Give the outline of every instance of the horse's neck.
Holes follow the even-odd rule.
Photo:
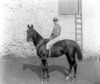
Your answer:
[[[41,47],[46,46],[47,43],[49,43],[47,42],[51,40],[48,39],[44,39],[40,41],[40,43],[35,47],[38,48],[39,46],[43,46]]]
[[[44,39],[38,32],[34,30],[35,32],[33,35],[33,42],[36,47],[37,47],[42,44],[45,45],[46,45],[48,41],[51,41],[48,39]],[[35,37],[34,35],[35,33]]]
[[[35,39],[33,36],[33,42],[36,47],[43,39],[42,36],[40,36],[36,31]]]

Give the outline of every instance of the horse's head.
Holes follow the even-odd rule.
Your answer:
[[[28,25],[27,36],[27,40],[26,38],[27,42],[33,42],[32,36],[33,37],[34,36],[34,32],[33,25],[29,26],[31,25]]]
[[[26,38],[27,42],[33,42],[36,47],[40,41],[44,39],[43,38],[34,28],[32,24],[31,26],[29,25],[28,24],[27,36],[27,40]]]

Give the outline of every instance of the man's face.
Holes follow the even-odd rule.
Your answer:
[[[59,21],[54,21],[54,25],[55,24]]]

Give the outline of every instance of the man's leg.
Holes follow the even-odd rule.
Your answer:
[[[59,36],[54,39],[48,42],[46,46],[47,49],[51,48],[53,44],[59,41]]]
[[[52,45],[53,40],[52,42],[52,40],[48,42],[46,46],[47,49],[49,49]]]

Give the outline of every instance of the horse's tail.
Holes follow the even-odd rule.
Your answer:
[[[78,60],[82,60],[82,53],[80,48],[78,44],[77,45],[76,47],[77,55]]]

